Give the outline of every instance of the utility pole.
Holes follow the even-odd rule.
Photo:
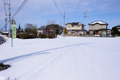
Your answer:
[[[87,9],[85,13],[84,11],[84,27],[85,25],[85,19],[87,16]]]
[[[63,28],[63,35],[64,37],[64,33],[65,23],[65,10],[64,12],[64,17]]]
[[[64,12],[64,28],[65,26],[65,10]]]
[[[8,2],[6,2],[3,0],[5,13],[5,18],[6,16],[5,21],[5,30],[3,31],[7,32],[7,14],[6,9],[6,5],[8,5]]]
[[[9,1],[9,39],[11,36],[11,9],[10,4],[10,0]]]
[[[6,15],[5,22],[5,32],[7,32],[7,17]]]
[[[11,32],[12,36],[11,37],[11,47],[13,47],[13,39],[17,38],[16,37],[16,20],[15,22],[14,18],[12,18],[11,23],[12,27]]]

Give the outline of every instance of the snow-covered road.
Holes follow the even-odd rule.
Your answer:
[[[4,75],[8,77],[13,77],[17,79],[18,80],[120,80],[120,42],[119,44],[120,38],[90,38],[70,37],[59,37],[55,39],[31,39],[27,40],[15,39],[14,42],[14,46],[12,49],[10,46],[10,42],[9,38],[5,44],[0,45],[0,62],[2,62],[13,65],[12,66],[12,67],[7,70],[0,72],[0,75]]]

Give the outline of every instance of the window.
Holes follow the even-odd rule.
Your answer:
[[[69,24],[68,27],[71,27]]]

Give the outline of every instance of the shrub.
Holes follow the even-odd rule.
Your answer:
[[[47,38],[56,38],[56,35],[54,34],[47,34]]]
[[[24,39],[29,39],[36,38],[36,35],[34,34],[30,34],[32,35],[28,34],[24,33],[25,34],[20,34],[16,37]]]
[[[39,34],[39,36],[37,37],[42,38],[46,38],[46,35],[44,34]]]

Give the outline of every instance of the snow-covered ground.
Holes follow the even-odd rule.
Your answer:
[[[6,43],[0,45],[0,63],[10,64],[12,66],[8,69],[0,72],[0,76],[4,76],[0,78],[1,80],[5,77],[16,78],[16,80],[120,80],[120,38],[101,38],[73,37],[60,37],[53,39],[26,39],[28,40],[20,39],[15,39],[14,42],[14,46],[12,49],[10,46],[10,39],[6,38]]]

